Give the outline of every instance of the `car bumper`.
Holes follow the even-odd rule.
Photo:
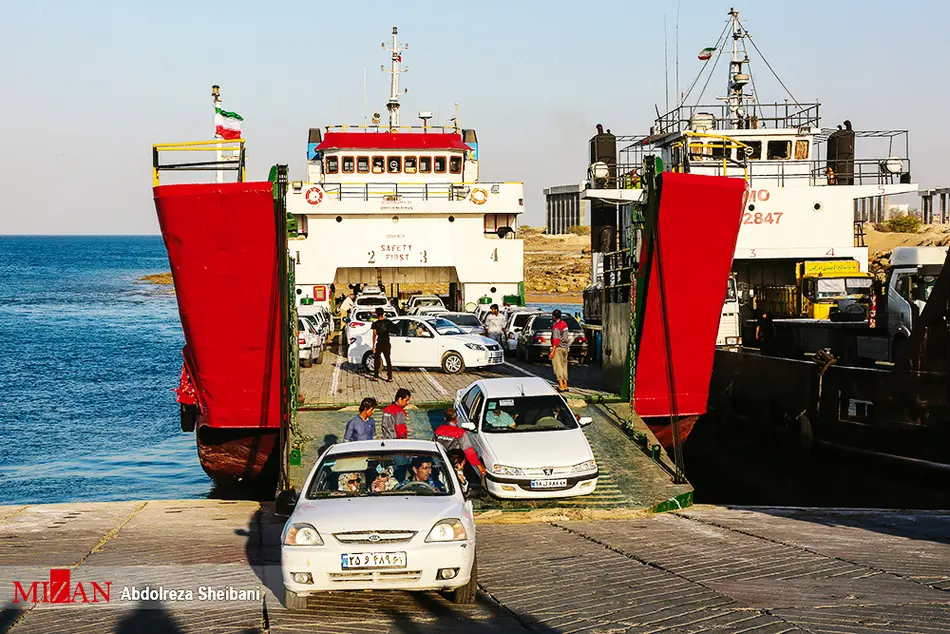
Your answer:
[[[529,353],[534,356],[546,356],[550,354],[551,350],[551,344],[531,344],[526,347]],[[587,345],[585,344],[582,346],[571,346],[568,355],[570,359],[581,359],[585,357],[587,353]]]
[[[283,547],[281,553],[282,577],[285,588],[300,595],[323,591],[380,589],[385,590],[445,590],[457,588],[469,582],[475,551],[475,539],[463,542],[441,543],[425,543],[415,547],[411,544],[391,544],[383,547],[366,544],[353,544],[342,548],[335,546]],[[406,564],[405,568],[342,570],[342,554],[358,552],[406,552]],[[454,578],[445,580],[437,579],[438,571],[447,568],[458,568],[458,573]],[[291,575],[300,572],[312,574],[313,583],[296,583]]]
[[[517,338],[513,339],[506,339],[504,346],[507,351],[511,352],[515,352],[517,349]]]
[[[504,353],[504,349],[493,351],[477,352],[464,356],[465,366],[470,368],[497,365],[501,364],[505,362]]]
[[[490,494],[496,497],[506,499],[540,499],[574,497],[591,493],[596,489],[600,471],[566,478],[567,482],[564,487],[537,489],[531,487],[531,480],[559,479],[555,476],[547,477],[506,477],[486,474],[486,486]]]

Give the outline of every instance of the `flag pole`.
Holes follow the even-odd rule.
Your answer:
[[[214,117],[215,133],[214,138],[219,140],[223,138],[217,134],[217,129],[218,117],[217,110],[220,106],[221,101],[220,96],[220,87],[217,85],[213,85],[212,90]],[[223,161],[223,152],[219,145],[218,149],[216,151],[216,160],[219,167]],[[224,173],[220,170],[216,170],[216,183],[224,183]]]

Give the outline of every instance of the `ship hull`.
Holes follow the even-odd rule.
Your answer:
[[[268,486],[276,482],[276,463],[278,434],[276,430],[225,429],[200,426],[196,434],[196,441],[199,461],[203,469],[217,485],[228,488],[249,484]]]

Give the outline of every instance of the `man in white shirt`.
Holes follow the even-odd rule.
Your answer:
[[[494,340],[500,344],[504,344],[504,328],[506,321],[506,316],[501,314],[497,304],[491,305],[491,312],[485,317],[485,325],[488,337]]]
[[[355,304],[354,294],[350,293],[340,304],[339,309],[339,313],[341,317],[347,316],[352,308]]]

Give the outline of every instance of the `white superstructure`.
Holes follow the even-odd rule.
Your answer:
[[[521,295],[523,278],[523,243],[516,236],[518,218],[524,209],[522,182],[480,182],[477,138],[474,130],[459,128],[457,112],[451,126],[428,126],[430,113],[421,112],[422,126],[399,126],[398,79],[403,50],[394,27],[392,44],[383,46],[391,53],[391,96],[388,103],[389,125],[381,125],[377,114],[371,126],[328,126],[323,130],[311,129],[308,150],[308,182],[290,182],[287,194],[287,209],[297,223],[298,238],[290,243],[290,255],[296,258],[297,299],[312,296],[315,286],[335,284],[339,295],[350,284],[444,283],[459,305],[471,308],[486,295],[499,304],[506,295]]]

